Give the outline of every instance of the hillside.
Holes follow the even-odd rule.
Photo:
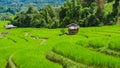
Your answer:
[[[97,27],[93,27],[83,28],[81,26],[79,33],[75,35],[59,35],[61,34],[60,30],[62,29],[60,28],[56,29],[38,28],[26,28],[8,29],[8,30],[3,28],[4,25],[8,23],[9,22],[1,21],[0,22],[0,64],[0,68],[8,68],[10,67],[6,67],[10,65],[17,67],[15,68],[120,68],[120,42],[119,44],[120,38],[120,25],[110,26]],[[67,32],[67,30],[65,27],[65,31]],[[11,67],[9,68],[13,68],[15,67]]]
[[[17,3],[21,3],[19,2],[26,3],[55,3],[64,2],[66,0],[0,0],[0,3],[8,4]]]
[[[13,14],[16,14],[14,13],[24,11],[30,6],[28,5],[33,5],[39,9],[46,5],[50,4],[55,6],[59,6],[59,5],[63,4],[63,2],[67,1],[65,0],[0,0],[0,13],[4,13],[9,12]]]

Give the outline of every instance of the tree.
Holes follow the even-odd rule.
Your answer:
[[[68,0],[67,0],[65,4],[63,4],[65,5],[61,7],[61,10],[59,14],[60,17],[61,27],[64,27],[71,23],[78,23],[78,22],[81,17],[81,10],[82,12],[81,8],[82,9],[81,5],[80,0],[70,0],[72,1]]]
[[[115,1],[113,0],[107,0],[108,3],[111,2]]]
[[[119,14],[119,12],[120,0],[115,0],[115,3],[113,5],[113,13],[112,13],[114,17],[118,16]]]
[[[104,8],[105,0],[96,0],[97,5],[97,9],[96,16],[99,18],[100,22],[103,22],[104,14],[103,9],[104,11]]]
[[[56,12],[54,7],[50,5],[48,5],[44,8],[43,8],[41,12],[40,12],[42,16],[42,20],[45,20],[43,22],[43,26],[49,28],[54,28],[59,27],[59,23],[58,16]]]
[[[82,3],[83,7],[92,7],[95,1],[96,0],[83,0]]]
[[[28,9],[26,13],[27,14],[33,14],[38,13],[37,9],[33,8],[35,7],[31,5]]]
[[[35,10],[33,6],[30,6],[26,13],[19,14],[14,18],[14,20],[11,21],[12,24],[16,25],[16,26],[18,26],[18,27],[36,27],[37,24],[38,22],[38,19],[39,17],[36,18],[36,14],[38,14],[39,15],[38,13],[37,10]],[[36,18],[36,19],[35,19]],[[37,20],[36,20],[37,19]]]

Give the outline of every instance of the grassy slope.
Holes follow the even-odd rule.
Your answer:
[[[57,64],[55,64],[52,62],[51,62],[45,58],[45,55],[47,51],[52,46],[45,47],[44,49],[44,46],[40,45],[41,41],[41,39],[34,39],[31,37],[30,36],[33,36],[39,35],[40,32],[38,34],[37,33],[33,33],[37,31],[35,30],[39,31],[44,31],[41,29],[40,30],[33,28],[34,29],[30,28],[26,29],[22,28],[24,29],[18,28],[20,29],[5,30],[2,28],[0,32],[0,33],[5,32],[9,32],[9,34],[4,36],[4,38],[3,36],[1,40],[0,38],[0,60],[1,58],[0,63],[0,68],[4,68],[7,62],[8,58],[12,55],[13,55],[13,57],[15,61],[15,62],[17,65],[18,66],[21,68],[34,68],[32,67],[38,68],[42,67],[43,68],[61,68],[61,66]],[[25,32],[27,32],[27,31],[31,32],[29,37],[28,35],[27,37],[26,35],[25,37]],[[41,37],[45,37],[43,36],[41,35]],[[14,40],[17,42],[12,41]],[[29,41],[26,41],[27,40]]]
[[[120,34],[119,36],[120,30],[120,26],[118,25],[113,26],[97,27],[81,28],[79,33],[76,35],[67,35],[59,36],[60,32],[61,29],[54,29],[36,28],[23,28],[11,29],[9,30],[3,29],[3,25],[0,25],[0,33],[4,32],[8,32],[10,33],[3,36],[0,39],[0,68],[4,68],[8,59],[12,54],[13,56],[14,61],[19,68],[53,68],[62,68],[62,66],[58,64],[53,63],[46,59],[46,54],[50,51],[51,51],[53,47],[57,47],[55,45],[61,42],[68,42],[76,45],[76,43],[80,45],[83,44],[82,47],[83,45],[87,44],[85,45],[90,44],[94,44],[94,46],[96,46],[96,48],[100,48],[98,47],[97,46],[96,44],[103,43],[99,45],[102,47],[107,46],[109,45],[105,44],[107,42],[98,42],[95,44],[94,43],[97,40],[95,39],[102,41],[101,38],[107,38],[108,41],[108,38],[111,42],[112,40],[110,39],[120,38]],[[120,47],[119,48],[119,43],[116,43],[114,40],[115,44],[117,44],[117,49],[114,47],[112,47],[112,45],[114,46],[116,45],[112,44],[110,48],[109,46],[108,49],[112,49],[116,51],[118,51]],[[62,45],[62,48],[60,43],[59,47],[61,47],[61,49],[57,49],[60,51],[61,51],[63,47],[63,49],[67,51]],[[89,43],[89,39],[91,41],[93,41],[93,43],[90,43]],[[0,24],[3,24],[5,22],[0,22]],[[76,48],[76,46],[72,46],[72,48]],[[80,41],[83,40],[83,42],[82,44]],[[72,51],[76,50],[77,49],[72,49]],[[93,53],[95,52],[91,50],[92,54]],[[41,42],[44,42],[42,45]],[[85,39],[86,41],[85,43],[84,41]],[[93,47],[93,46],[89,46],[89,47]],[[96,62],[100,62],[98,61],[96,60]],[[95,65],[94,61],[93,64],[94,65]],[[86,50],[86,47],[85,49],[82,50]],[[86,61],[83,62],[86,63]],[[66,52],[65,54],[67,54]],[[76,57],[75,59],[77,59]],[[71,53],[72,55],[72,52]]]
[[[53,47],[53,52],[58,53],[56,54],[64,55],[62,56],[67,57],[79,63],[83,63],[90,66],[95,66],[99,68],[99,67],[102,68],[109,68],[107,67],[112,68],[119,68],[120,66],[120,59],[118,58],[113,57],[111,56],[107,56],[98,52],[91,51],[85,48],[74,44],[66,43],[59,43],[54,49]],[[61,44],[63,45],[58,45]]]

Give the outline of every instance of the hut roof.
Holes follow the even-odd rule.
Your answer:
[[[73,23],[72,23],[68,25],[68,27],[75,26],[75,27],[80,25]]]
[[[6,28],[15,28],[17,27],[11,24],[9,24],[4,27]]]
[[[68,25],[68,30],[69,34],[76,34],[79,30],[79,25],[77,24],[73,23]]]

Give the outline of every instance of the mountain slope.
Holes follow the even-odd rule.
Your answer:
[[[21,4],[28,3],[26,4],[33,3],[39,4],[44,3],[60,3],[66,1],[64,0],[0,0],[0,3],[6,4],[4,5],[19,3],[17,4],[23,3]]]
[[[0,0],[0,13],[4,13],[9,12],[13,14],[17,13],[15,12],[25,11],[28,7],[29,5],[33,5],[38,8],[38,10],[44,6],[50,4],[56,6],[58,6],[64,3],[66,0]]]

